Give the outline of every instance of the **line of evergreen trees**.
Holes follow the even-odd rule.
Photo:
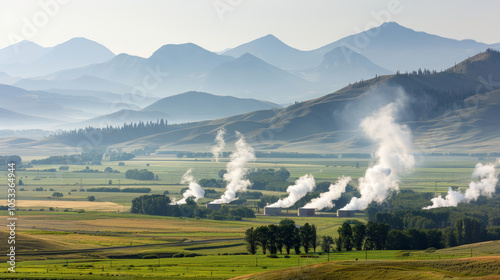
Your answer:
[[[73,143],[77,143],[81,141],[88,141],[91,139],[100,142],[95,145],[100,146],[109,145],[135,139],[139,137],[154,134],[165,132],[168,130],[167,121],[168,120],[160,119],[155,122],[152,121],[148,122],[142,122],[126,124],[119,126],[107,126],[103,128],[85,127],[87,128],[63,131],[51,136],[64,139],[65,142]]]

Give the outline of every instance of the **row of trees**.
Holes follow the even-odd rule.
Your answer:
[[[168,196],[155,194],[153,195],[145,195],[132,199],[131,213],[166,216],[196,218],[208,218],[216,220],[242,220],[242,218],[254,218],[255,214],[251,209],[244,207],[232,207],[224,206],[217,211],[211,210],[204,207],[198,207],[193,197],[186,199],[186,204],[179,205],[173,204]]]
[[[255,254],[259,246],[265,255],[268,248],[271,254],[282,253],[284,247],[288,255],[291,248],[295,248],[295,252],[299,255],[301,246],[307,254],[312,249],[315,253],[317,245],[321,245],[323,252],[329,252],[334,244],[336,251],[366,250],[422,250],[430,248],[438,249],[500,238],[500,231],[487,232],[483,225],[479,221],[472,218],[464,218],[457,221],[456,226],[443,229],[437,229],[421,230],[414,228],[404,230],[392,229],[388,224],[370,221],[365,224],[359,222],[354,224],[344,223],[338,230],[338,237],[322,236],[321,241],[316,235],[316,228],[306,223],[303,227],[298,227],[289,219],[281,221],[279,225],[271,225],[248,229],[245,234],[248,252]]]
[[[261,226],[254,229],[253,227],[246,230],[245,235],[245,239],[248,251],[252,254],[256,254],[259,247],[262,249],[263,254],[267,254],[268,249],[270,254],[277,254],[277,252],[283,253],[283,248],[288,255],[293,248],[296,254],[300,254],[302,249],[308,254],[311,250],[316,252],[316,249],[320,242],[316,230],[316,226],[308,223],[304,224],[302,227],[298,227],[292,219],[283,219],[278,226],[273,224],[265,226]]]
[[[32,164],[36,164],[67,165],[76,165],[96,163],[101,161],[104,153],[96,152],[89,152],[91,153],[86,153],[70,155],[56,156],[51,156],[47,158],[43,159],[36,159],[31,161]]]
[[[117,187],[97,187],[93,188],[89,188],[88,187],[87,192],[119,192],[138,193],[147,193],[151,192],[151,188],[141,187],[133,188],[127,188],[121,189]]]
[[[345,222],[338,230],[339,237],[335,239],[336,247],[338,251],[344,250],[349,251],[353,249],[360,250],[381,250],[385,249],[404,250],[410,249],[417,250],[422,250],[430,247],[439,248],[443,248],[442,236],[442,232],[436,229],[430,230],[426,230],[410,229],[406,231],[390,229],[390,226],[384,223],[369,222],[366,224],[355,224],[352,226]]]
[[[127,179],[142,180],[155,180],[155,175],[153,172],[149,171],[146,169],[139,170],[137,169],[126,170],[125,176]]]
[[[64,131],[51,136],[62,139],[67,142],[77,143],[81,141],[89,141],[89,139],[99,139],[99,145],[104,146],[131,140],[143,136],[165,132],[168,130],[167,121],[163,119],[155,121],[146,122],[142,122],[126,124],[119,126],[109,126],[102,128],[87,127],[83,129]]]

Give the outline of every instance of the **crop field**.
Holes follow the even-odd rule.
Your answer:
[[[48,200],[54,191],[64,193],[63,201],[86,201],[88,196],[95,196],[97,202],[111,202],[130,207],[132,198],[138,197],[138,193],[118,193],[88,192],[83,190],[94,187],[150,187],[153,193],[161,194],[165,191],[169,191],[169,196],[181,198],[180,190],[186,185],[179,184],[182,176],[188,169],[192,169],[196,179],[216,179],[218,171],[225,168],[227,158],[217,163],[207,159],[181,159],[156,156],[140,157],[125,162],[125,166],[118,166],[118,162],[104,162],[98,166],[88,166],[91,169],[102,171],[108,166],[121,173],[95,173],[75,172],[86,169],[86,165],[70,165],[68,170],[58,170],[61,165],[35,165],[31,168],[17,172],[17,176],[23,181],[24,185],[17,188],[25,190],[17,193],[20,200]],[[466,187],[471,180],[471,175],[476,163],[480,161],[478,158],[458,157],[428,157],[419,161],[416,168],[401,179],[400,188],[426,192],[446,192],[449,186],[460,187]],[[371,164],[371,160],[361,159],[281,159],[263,158],[249,164],[249,168],[286,168],[291,172],[290,182],[305,174],[312,174],[317,182],[333,182],[340,176],[351,176],[353,180],[350,184],[357,185],[357,179],[363,176],[367,167]],[[150,181],[139,181],[125,178],[125,172],[130,169],[148,169],[158,176],[158,180]],[[285,195],[285,192],[262,191],[263,194]],[[71,208],[79,208],[87,210],[92,209],[83,204]],[[0,175],[0,180],[6,180],[6,172]],[[0,199],[6,198],[6,192],[0,192]],[[38,207],[38,205],[27,205],[20,208]],[[38,187],[42,187],[47,191],[34,191]],[[207,203],[210,199],[203,199],[199,203]],[[127,211],[128,207],[120,210],[118,206],[115,210]],[[56,172],[43,171],[56,168]],[[488,162],[488,158],[481,162]]]
[[[91,212],[81,213],[53,212],[49,213],[33,212],[25,212],[20,215],[20,220],[18,258],[16,274],[0,275],[0,277],[48,277],[58,279],[74,278],[83,279],[105,279],[112,276],[120,276],[130,280],[139,277],[155,279],[165,278],[186,279],[200,278],[211,279],[221,279],[285,268],[293,268],[298,272],[310,265],[323,264],[329,261],[352,263],[356,259],[368,268],[373,268],[373,260],[401,261],[420,260],[439,260],[470,257],[471,251],[474,257],[485,257],[498,256],[500,252],[500,241],[486,242],[433,251],[400,251],[396,250],[336,252],[329,254],[311,254],[315,257],[305,258],[295,255],[286,258],[280,254],[278,259],[268,258],[259,251],[256,256],[240,254],[245,252],[243,233],[247,227],[278,222],[282,218],[260,216],[242,221],[217,221],[202,219],[187,219],[119,213],[105,213]],[[298,223],[310,222],[316,224],[320,235],[333,233],[346,219],[338,218],[309,218],[297,217],[293,219]],[[175,257],[183,255],[196,255],[192,257]],[[8,233],[2,232],[2,240]]]
[[[125,166],[118,166],[118,162],[105,162],[88,168],[103,171],[108,166],[121,173],[96,173],[74,172],[86,169],[86,165],[70,165],[68,170],[59,170],[59,165],[36,165],[26,170],[17,171],[16,175],[23,181],[24,186],[18,186],[17,201],[18,208],[16,274],[0,274],[0,278],[10,278],[105,279],[118,276],[127,279],[145,278],[156,279],[225,279],[251,274],[248,279],[272,279],[278,274],[259,274],[282,269],[299,273],[315,265],[333,270],[351,269],[358,263],[363,264],[363,272],[383,262],[392,271],[399,271],[403,274],[386,274],[393,278],[430,279],[445,277],[475,277],[479,275],[437,271],[430,264],[412,263],[418,267],[418,272],[407,272],[408,266],[401,267],[401,261],[406,262],[421,260],[438,262],[453,259],[474,257],[473,261],[500,255],[500,241],[486,242],[432,251],[401,251],[397,250],[334,252],[329,255],[318,253],[305,258],[294,254],[287,257],[279,254],[277,259],[267,257],[260,251],[254,256],[247,254],[244,236],[245,229],[278,222],[286,217],[263,216],[257,213],[256,218],[247,218],[240,221],[220,221],[207,219],[179,218],[133,214],[128,213],[132,199],[145,194],[118,192],[88,192],[89,187],[147,187],[152,189],[151,193],[158,194],[168,191],[170,197],[181,198],[180,190],[187,185],[180,184],[181,176],[191,168],[196,179],[211,178],[218,179],[218,171],[225,168],[227,158],[218,163],[205,159],[181,159],[158,156],[139,157],[125,162]],[[431,157],[418,160],[417,169],[401,178],[400,188],[424,192],[445,192],[449,186],[466,187],[471,180],[471,175],[478,158],[458,157]],[[318,182],[333,182],[341,175],[352,176],[354,186],[372,161],[364,159],[283,159],[263,158],[249,164],[249,168],[286,168],[291,172],[290,183],[304,174],[312,174]],[[309,223],[317,226],[319,235],[336,235],[338,228],[348,219],[332,217],[298,217],[295,209],[283,213],[299,224]],[[125,179],[125,172],[130,169],[147,169],[158,175],[158,180],[144,181]],[[260,191],[264,194],[286,196],[286,192]],[[54,192],[64,193],[63,198],[52,198]],[[0,239],[5,240],[8,233],[0,230]],[[0,211],[0,218],[6,220],[7,211]],[[5,201],[7,192],[1,191],[0,199]],[[0,180],[7,182],[6,173],[1,173]],[[198,204],[208,203],[212,199],[204,198]],[[355,219],[365,221],[364,215],[356,215]],[[88,201],[88,196],[94,196],[96,201]],[[45,170],[56,168],[56,173]],[[359,279],[367,275],[360,272]],[[493,257],[494,263],[498,263],[498,259]],[[35,191],[41,187],[44,191]],[[225,189],[216,189],[219,193]]]

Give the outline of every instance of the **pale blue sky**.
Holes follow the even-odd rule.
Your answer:
[[[348,35],[362,31],[385,20],[385,16],[379,19],[376,15],[383,11],[390,11],[390,19],[409,28],[455,39],[472,39],[487,43],[500,43],[500,21],[496,20],[500,11],[500,2],[495,0],[470,1],[466,0],[445,1],[429,0],[348,0],[340,1],[328,0],[149,0],[0,0],[0,49],[19,39],[27,39],[44,46],[52,46],[74,37],[85,37],[103,44],[116,53],[124,52],[147,57],[163,44],[192,42],[212,51],[218,51],[238,45],[270,33],[275,35],[286,43],[298,49],[307,50],[317,48]],[[40,3],[48,3],[48,7],[43,8]]]

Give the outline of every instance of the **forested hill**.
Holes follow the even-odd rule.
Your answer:
[[[309,151],[354,151],[359,152],[370,151],[368,143],[358,130],[360,120],[382,106],[397,99],[402,100],[405,105],[398,119],[408,124],[413,131],[417,145],[421,147],[434,147],[443,151],[493,152],[499,149],[497,142],[500,138],[500,132],[496,120],[500,119],[500,93],[498,84],[479,77],[491,77],[491,74],[500,73],[499,52],[488,50],[469,59],[448,70],[437,73],[422,69],[412,72],[376,77],[366,81],[358,81],[334,93],[309,101],[297,103],[282,109],[258,111],[216,120],[192,123],[167,127],[165,131],[148,134],[132,133],[134,137],[119,138],[105,143],[127,148],[153,145],[167,149],[183,147],[206,149],[206,145],[212,143],[216,133],[222,127],[228,131],[228,141],[234,141],[234,130],[242,132],[257,149],[275,149],[286,151],[301,149]],[[62,143],[69,145],[75,145],[72,139],[62,135],[27,144]]]

